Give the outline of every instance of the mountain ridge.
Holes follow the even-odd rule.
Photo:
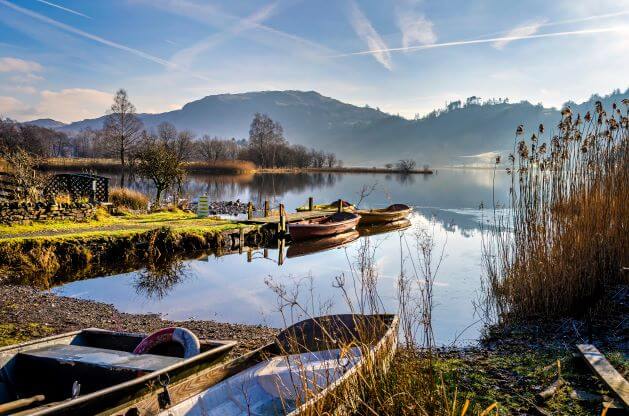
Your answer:
[[[241,138],[248,137],[249,124],[256,112],[265,113],[282,124],[287,138],[290,142],[333,152],[350,164],[375,165],[411,157],[419,163],[454,163],[463,156],[507,149],[512,146],[514,129],[522,123],[529,129],[536,129],[539,124],[554,126],[560,119],[559,109],[524,102],[512,103],[505,101],[481,102],[473,96],[465,103],[451,102],[446,109],[435,111],[424,117],[412,120],[389,114],[367,106],[360,107],[324,96],[315,91],[286,90],[282,91],[258,91],[245,93],[209,95],[186,104],[180,109],[163,113],[138,115],[148,129],[154,128],[162,122],[171,122],[179,129],[186,129],[200,135]],[[629,97],[629,89],[624,92],[617,90],[607,96],[593,95],[583,103],[568,102],[576,112],[594,108],[594,101],[600,100],[607,108],[614,102]],[[86,128],[100,129],[104,120],[104,116],[53,127],[70,134]]]

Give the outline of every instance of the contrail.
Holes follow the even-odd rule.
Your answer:
[[[344,57],[362,55],[368,55],[386,52],[392,52],[413,51],[430,49],[457,46],[480,44],[499,42],[508,42],[520,40],[570,36],[575,35],[583,35],[601,33],[628,31],[629,26],[621,26],[619,27],[589,29],[570,31],[548,33],[522,36],[511,36],[461,41],[457,41],[425,45],[414,46],[361,51],[335,55],[329,57]]]
[[[80,12],[64,7],[60,5],[56,4],[43,0],[35,0],[46,5],[60,9],[69,13],[77,15],[88,19],[92,19],[91,17]]]
[[[142,58],[171,69],[175,69],[190,73],[196,77],[208,81],[209,79],[199,74],[191,73],[172,62],[147,53],[106,39],[81,30],[55,20],[27,9],[23,8],[5,0],[0,0],[0,4],[4,5],[14,10],[55,27],[67,32],[83,37],[104,45],[130,53]]]

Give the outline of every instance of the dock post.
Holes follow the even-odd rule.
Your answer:
[[[269,252],[268,248],[264,248],[263,251],[263,257],[265,258],[269,258]]]
[[[253,258],[253,252],[250,247],[247,252],[247,262],[250,263],[252,262]]]
[[[244,228],[240,228],[239,231],[239,254],[241,254],[243,253],[243,249],[245,245],[245,232]]]
[[[279,223],[280,227],[279,228],[281,233],[285,233],[286,231],[286,224],[285,211],[284,204],[279,204]]]
[[[309,211],[313,211],[314,209],[314,201],[312,196],[308,198],[308,209]]]
[[[338,202],[338,211],[339,213],[343,212],[343,203],[342,199],[339,199]]]
[[[248,220],[254,219],[253,218],[253,204],[250,202],[249,201],[247,208],[247,216]]]
[[[269,216],[269,201],[268,199],[264,201],[264,216],[265,218]]]
[[[284,256],[285,240],[284,238],[280,238],[278,241],[278,265],[283,265],[284,261]]]

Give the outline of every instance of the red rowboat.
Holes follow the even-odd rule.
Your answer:
[[[322,218],[312,219],[289,224],[288,229],[290,235],[293,241],[339,234],[350,230],[356,227],[361,217],[357,214],[345,212],[340,212]]]

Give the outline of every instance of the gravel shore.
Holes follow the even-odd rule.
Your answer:
[[[130,314],[120,312],[110,305],[93,301],[70,298],[42,292],[28,287],[0,285],[0,346],[56,334],[92,327],[119,331],[140,332],[151,332],[158,329],[171,326],[181,326],[192,330],[199,338],[214,339],[229,339],[238,341],[238,345],[232,354],[238,355],[272,341],[277,330],[262,326],[222,323],[211,321],[173,321],[163,320],[158,314]]]

